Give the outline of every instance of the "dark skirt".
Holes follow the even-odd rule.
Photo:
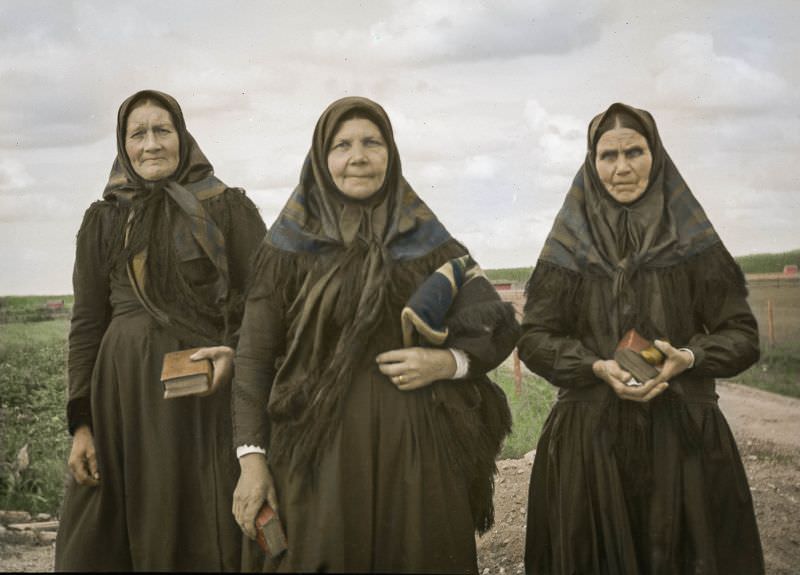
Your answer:
[[[264,565],[267,571],[282,571],[477,573],[477,561],[474,529],[467,480],[449,461],[446,443],[435,434],[437,412],[426,393],[400,391],[372,365],[353,380],[346,396],[341,424],[331,430],[332,436],[312,475],[290,463],[271,466],[277,489],[281,516],[285,526],[289,548],[279,563]]]
[[[124,313],[119,307],[103,338],[93,372],[91,396],[93,429],[100,479],[98,487],[81,486],[70,478],[62,508],[56,547],[55,569],[75,571],[239,571],[242,567],[242,535],[232,515],[232,494],[239,470],[231,444],[229,390],[223,390],[212,396],[164,400],[159,376],[164,353],[187,347],[159,327],[137,303],[132,301]]]
[[[560,401],[552,409],[539,442],[530,485],[525,564],[527,574],[606,574],[610,575],[659,574],[750,575],[764,573],[763,557],[749,487],[734,438],[715,401],[686,404],[702,445],[688,450],[680,430],[667,410],[653,409],[646,420],[645,433],[649,433],[650,458],[621,459],[608,429],[599,423],[606,418],[606,403],[586,401]]]

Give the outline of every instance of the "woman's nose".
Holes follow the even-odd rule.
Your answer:
[[[362,162],[366,161],[366,156],[365,151],[363,146],[359,145],[355,145],[352,149],[351,162]]]
[[[620,154],[620,158],[619,156],[616,163],[616,170],[615,168],[616,173],[622,175],[627,174],[630,170],[630,165],[627,159],[624,154]]]
[[[144,146],[144,150],[152,150],[160,148],[160,143],[152,131],[148,131],[145,137]]]

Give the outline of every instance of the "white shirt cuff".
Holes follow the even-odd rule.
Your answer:
[[[469,369],[469,357],[464,351],[450,347],[449,350],[453,356],[456,363],[456,371],[452,378],[453,379],[461,379],[467,376]]]
[[[252,453],[258,453],[266,455],[266,450],[258,446],[252,445],[244,445],[236,448],[236,457],[239,458]]]
[[[695,356],[691,349],[687,348],[679,348],[679,351],[683,351],[688,352],[691,356],[691,360],[690,364],[687,369],[690,369],[694,367],[695,361]]]

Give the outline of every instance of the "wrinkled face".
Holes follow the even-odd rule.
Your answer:
[[[387,145],[377,125],[368,119],[354,118],[343,122],[332,139],[327,159],[328,170],[337,188],[346,196],[356,199],[365,199],[376,193],[382,186],[386,175],[388,160],[388,150]]]
[[[652,156],[646,138],[638,132],[629,128],[617,127],[602,134],[596,145],[595,165],[600,179],[609,193],[614,199],[623,204],[631,203],[638,199],[646,190],[652,165]]]
[[[147,101],[133,109],[128,115],[125,136],[125,149],[135,172],[145,180],[154,181],[165,178],[173,174],[178,169],[180,144],[178,135],[170,114],[167,110],[151,102]]]

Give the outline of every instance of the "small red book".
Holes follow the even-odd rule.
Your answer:
[[[635,329],[631,329],[621,339],[614,354],[614,358],[621,367],[630,373],[637,382],[643,383],[657,376],[658,372],[655,366],[660,365],[665,359],[664,354],[649,341],[638,333]]]
[[[287,540],[282,526],[279,517],[269,505],[265,503],[262,507],[257,516],[255,522],[257,530],[257,542],[266,555],[273,559],[277,558],[285,552],[287,548]]]

